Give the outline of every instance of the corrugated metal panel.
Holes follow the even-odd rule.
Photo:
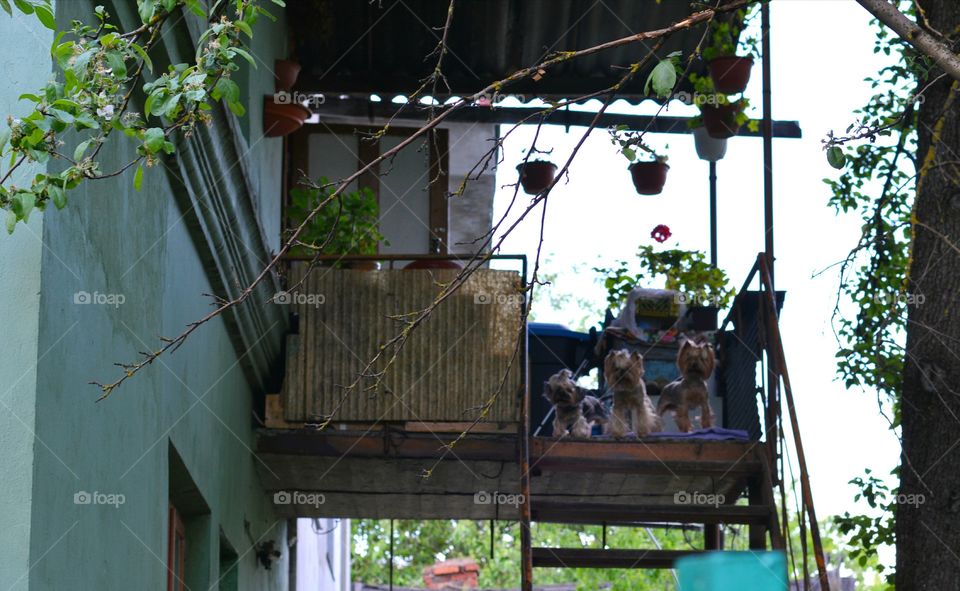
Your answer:
[[[485,419],[491,421],[517,421],[522,357],[515,354],[522,321],[521,283],[518,272],[480,269],[455,293],[438,306],[431,316],[412,333],[391,367],[386,365],[389,354],[361,379],[362,370],[385,342],[404,329],[399,316],[424,309],[437,297],[440,284],[454,280],[457,270],[403,270],[371,271],[315,269],[292,297],[294,307],[300,316],[300,333],[289,340],[284,390],[285,418],[290,421],[313,421],[334,414],[337,421],[473,421],[481,408],[497,391],[506,374],[503,389]],[[295,265],[290,284],[299,282],[304,265]],[[371,374],[385,370],[378,387]]]
[[[442,64],[446,83],[440,85],[445,93],[447,83],[452,94],[471,94],[523,67],[535,65],[554,52],[583,49],[611,40],[665,27],[691,14],[690,3],[675,0],[464,0],[457,2],[448,43],[450,51]],[[298,85],[301,90],[340,92],[376,92],[388,94],[410,94],[434,69],[435,57],[427,57],[436,47],[446,18],[448,2],[435,0],[305,0],[288,3],[297,46],[297,55],[303,67]],[[503,92],[540,96],[576,96],[610,86],[625,73],[622,68],[639,61],[655,43],[645,42],[615,48],[555,66],[539,80],[520,81]],[[669,37],[658,55],[663,57],[676,49],[690,56],[703,36],[702,24]],[[621,90],[623,95],[642,96],[647,72],[641,72]]]

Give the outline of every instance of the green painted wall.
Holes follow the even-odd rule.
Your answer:
[[[30,522],[33,480],[34,450],[43,448],[34,438],[37,371],[37,361],[43,350],[38,350],[39,297],[41,276],[40,269],[43,229],[43,215],[34,212],[28,227],[21,227],[15,235],[0,237],[0,316],[2,320],[3,337],[0,341],[0,374],[3,385],[0,389],[0,494],[3,504],[0,518],[0,589],[25,589],[30,566]],[[16,44],[0,42],[4,49],[0,54],[0,113],[26,114],[26,108],[17,104],[17,98],[24,88],[38,87],[48,80],[51,68],[47,50],[54,36],[34,18],[23,16],[10,17],[0,13],[0,40],[16,40]],[[23,169],[14,173],[13,182],[25,183],[37,169]],[[53,357],[44,355],[41,364],[52,361]],[[0,127],[6,128],[6,121],[0,121]]]
[[[274,516],[271,499],[264,493],[257,478],[251,415],[253,396],[223,322],[217,319],[197,331],[181,349],[146,369],[103,402],[95,402],[99,392],[89,380],[111,381],[119,375],[114,363],[134,360],[138,351],[158,346],[157,335],[177,336],[186,324],[209,312],[209,302],[200,294],[213,291],[185,218],[172,197],[167,174],[158,167],[146,170],[141,193],[133,191],[131,174],[90,184],[71,193],[67,209],[48,212],[43,222],[44,249],[36,246],[21,254],[26,271],[12,269],[6,256],[0,280],[15,273],[17,294],[41,294],[17,316],[24,339],[16,355],[2,355],[5,376],[49,350],[35,375],[36,387],[23,383],[27,395],[17,402],[35,410],[34,427],[38,442],[30,453],[6,453],[5,462],[18,463],[16,482],[5,482],[2,497],[18,500],[24,507],[1,518],[16,521],[30,538],[3,536],[0,579],[30,563],[31,573],[14,589],[163,589],[166,573],[169,445],[175,446],[211,512],[198,522],[208,535],[197,535],[200,573],[191,568],[191,578],[216,590],[220,529],[240,557],[238,574],[240,590],[284,590],[287,582],[287,552],[269,572],[258,565],[251,549],[254,541],[273,539],[285,548],[286,524]],[[251,159],[262,211],[269,213],[264,232],[275,232],[279,179],[277,165],[281,142],[274,140],[257,147],[259,156]],[[28,50],[22,32],[8,37],[0,27],[0,46],[17,45],[30,54],[21,65],[32,73],[31,87],[47,78],[49,37]],[[262,39],[256,50],[262,61],[270,64],[286,47],[280,23],[271,29],[275,43]],[[131,143],[114,138],[102,153],[106,162],[121,163],[134,151]],[[61,26],[93,3],[59,2],[56,15]],[[122,505],[76,503],[78,494],[123,496]],[[21,449],[32,440],[5,424],[0,426],[13,449]],[[272,86],[272,74],[261,66],[250,85]],[[20,226],[14,240],[30,245],[31,235]],[[76,303],[80,293],[90,294],[87,303]],[[33,506],[28,531],[26,505]],[[7,250],[19,242],[2,241]],[[19,298],[3,296],[4,305]]]

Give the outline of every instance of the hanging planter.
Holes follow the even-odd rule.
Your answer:
[[[274,75],[275,73],[275,92],[289,92],[295,84],[302,66],[298,62],[290,60],[275,60]]]
[[[736,135],[742,124],[740,116],[745,107],[744,101],[738,101],[734,103],[707,105],[700,106],[704,125],[710,137],[718,139],[726,139]]]
[[[715,89],[719,92],[726,94],[737,94],[743,92],[746,88],[750,78],[751,71],[754,61],[752,56],[743,57],[731,55],[714,58],[708,64],[710,76]]]
[[[553,183],[557,169],[556,165],[548,161],[528,161],[517,166],[517,170],[519,174],[519,181],[525,193],[532,195],[536,195],[541,193]]]
[[[629,166],[634,186],[638,194],[649,195],[656,195],[661,193],[665,184],[669,167],[664,160],[659,159],[652,161],[641,161],[635,162]]]
[[[264,104],[263,121],[263,127],[264,135],[268,137],[280,137],[288,135],[299,129],[311,115],[310,110],[300,104],[286,103],[278,103],[271,97],[267,97]]]
[[[727,139],[712,137],[704,125],[693,129],[696,153],[700,159],[711,162],[716,162],[722,159],[725,155],[727,147]]]

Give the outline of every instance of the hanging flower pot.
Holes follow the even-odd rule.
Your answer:
[[[291,90],[298,77],[301,67],[298,62],[290,60],[275,60],[275,65],[274,69],[275,77],[275,92],[286,92]]]
[[[735,103],[731,103],[711,105],[707,104],[701,106],[701,111],[704,125],[709,135],[713,138],[720,139],[724,139],[732,137],[736,135],[741,125],[737,120],[739,114],[744,110],[744,104],[740,101]]]
[[[669,168],[665,161],[659,159],[652,161],[641,161],[635,162],[629,166],[634,186],[638,194],[649,195],[653,195],[660,194],[664,186]]]
[[[517,168],[521,185],[526,193],[532,195],[538,195],[549,187],[554,180],[557,169],[556,165],[547,161],[527,161],[529,162],[519,164]]]
[[[280,137],[288,135],[299,129],[311,114],[310,110],[300,104],[286,103],[278,103],[269,97],[265,99],[263,117],[263,125],[264,135],[268,137]]]
[[[719,92],[726,94],[737,94],[744,91],[749,81],[754,57],[743,57],[732,55],[713,58],[708,64],[710,75],[715,89]]]
[[[706,127],[702,126],[693,130],[696,152],[699,158],[706,161],[713,162],[721,160],[725,155],[727,147],[727,138],[715,138],[710,135]]]

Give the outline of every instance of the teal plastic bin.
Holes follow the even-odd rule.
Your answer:
[[[785,554],[780,551],[736,552],[730,551],[718,551],[678,559],[675,563],[680,585],[680,591],[785,591],[788,587]]]

